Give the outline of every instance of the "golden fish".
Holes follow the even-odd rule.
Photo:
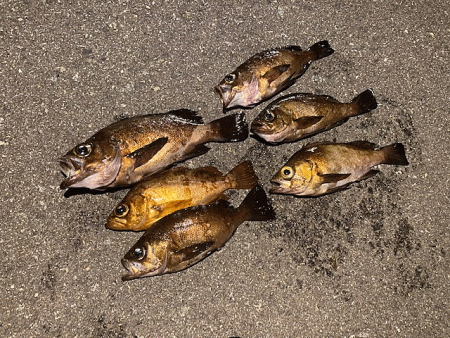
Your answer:
[[[232,236],[238,226],[245,221],[264,221],[274,219],[275,215],[264,191],[260,186],[256,186],[250,192],[238,208],[234,208],[226,200],[219,200],[215,203],[204,206],[197,206],[181,210],[162,218],[151,227],[144,234],[122,259],[122,265],[129,271],[122,277],[123,281],[142,277],[151,276],[180,271],[193,265],[224,245]]]
[[[223,192],[228,189],[251,189],[258,184],[258,179],[249,160],[238,165],[225,176],[219,170],[213,167],[206,167],[195,169],[190,169],[182,167],[171,168],[155,175],[135,185],[118,205],[108,219],[106,228],[117,230],[125,230],[140,231],[148,228],[161,218],[178,210],[198,205],[205,205],[219,198],[227,199]]]
[[[408,165],[403,145],[399,143],[392,144],[377,150],[375,144],[363,141],[346,143],[317,143],[309,144],[293,155],[277,174],[270,181],[276,186],[270,189],[270,193],[287,194],[302,196],[317,196],[343,189],[353,182],[359,181],[370,177],[379,172],[371,167],[381,164]]]
[[[347,121],[349,117],[364,114],[377,107],[377,102],[371,90],[366,90],[348,103],[342,103],[329,96],[299,93],[281,97],[270,104],[256,117],[251,126],[251,132],[266,141],[271,143],[292,142],[335,127]]]
[[[187,110],[178,110],[160,114],[139,116],[122,120],[102,129],[86,141],[76,146],[60,159],[60,167],[66,178],[61,184],[61,188],[78,188],[101,189],[131,185],[149,176],[158,172],[175,163],[206,153],[210,149],[203,144],[210,142],[227,142],[242,141],[248,137],[248,127],[243,113],[233,115],[204,124],[202,118],[195,112]]]
[[[304,51],[298,46],[290,46],[263,51],[251,57],[230,74],[226,75],[215,89],[222,101],[224,110],[239,106],[244,107],[253,107],[258,103],[271,97],[293,84],[297,78],[304,74],[312,62],[330,55],[334,52],[327,41],[320,41]]]

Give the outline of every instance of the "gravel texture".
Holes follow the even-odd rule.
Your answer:
[[[30,0],[22,1],[0,1],[0,116],[1,256],[0,337],[449,337],[450,309],[449,161],[450,25],[448,1],[251,1],[80,1]],[[120,280],[124,270],[119,261],[141,234],[109,231],[103,227],[108,214],[127,191],[73,194],[58,189],[63,178],[56,160],[70,148],[119,118],[182,108],[197,110],[207,122],[222,116],[221,103],[212,89],[226,74],[255,53],[268,48],[296,44],[305,48],[326,38],[336,53],[313,64],[303,77],[282,94],[298,92],[324,93],[346,102],[367,88],[373,88],[379,108],[308,140],[276,147],[264,145],[253,138],[235,144],[212,144],[210,153],[186,162],[191,167],[214,165],[225,173],[243,159],[251,159],[266,191],[272,174],[302,145],[312,141],[333,140],[344,142],[365,139],[383,146],[397,141],[405,144],[409,167],[381,166],[381,173],[344,191],[313,199],[270,195],[278,219],[270,222],[245,222],[223,249],[184,272],[126,282]],[[250,122],[267,103],[245,112]],[[232,204],[238,205],[245,193],[231,193]]]

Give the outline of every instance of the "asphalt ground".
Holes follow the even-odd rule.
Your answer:
[[[224,4],[211,1],[0,1],[0,159],[1,215],[0,337],[448,337],[450,333],[449,146],[450,5],[448,1],[229,1]],[[336,53],[317,62],[285,93],[306,92],[330,95],[344,102],[371,87],[380,106],[375,110],[307,140],[275,147],[265,145],[252,138],[234,144],[212,144],[208,154],[185,162],[190,167],[213,165],[225,173],[242,160],[250,158],[267,192],[270,178],[293,153],[309,141],[347,141],[366,140],[382,145],[403,142],[410,166],[380,166],[381,173],[342,192],[311,199],[270,195],[278,217],[272,222],[244,222],[223,249],[183,272],[122,283],[123,268],[119,261],[141,234],[110,231],[104,228],[106,217],[127,191],[73,194],[58,189],[63,178],[56,159],[103,127],[124,117],[186,108],[198,111],[207,122],[223,116],[220,101],[212,88],[229,72],[253,54],[272,47],[298,45],[304,48],[326,38]],[[245,111],[250,122],[267,103]],[[237,206],[246,194],[242,192],[230,194],[230,201]]]

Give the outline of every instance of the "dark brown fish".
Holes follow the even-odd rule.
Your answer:
[[[178,210],[198,205],[205,205],[219,198],[227,199],[223,192],[229,189],[251,189],[258,184],[258,179],[253,169],[250,161],[244,161],[238,165],[225,176],[219,170],[213,167],[205,167],[194,169],[190,169],[183,167],[177,167],[162,171],[135,185],[118,205],[108,219],[106,227],[115,230],[125,230],[140,231],[145,230],[161,218]]]
[[[121,279],[126,280],[180,271],[193,265],[224,245],[232,236],[239,225],[246,221],[265,221],[275,218],[274,212],[267,199],[265,191],[258,185],[250,192],[238,208],[232,207],[227,201],[223,200],[204,206],[198,206],[180,210],[161,219],[148,229],[144,234],[122,259],[122,264],[128,271]]]
[[[61,184],[61,188],[78,188],[101,189],[131,185],[176,163],[205,153],[210,149],[203,144],[210,142],[227,142],[242,141],[248,137],[248,127],[243,113],[232,115],[204,125],[202,118],[195,112],[187,110],[178,110],[160,114],[139,116],[119,121],[99,131],[89,139],[75,147],[60,159],[60,166],[66,178]]]
[[[251,132],[266,141],[271,143],[292,142],[335,127],[347,121],[350,117],[364,114],[377,107],[377,102],[371,90],[366,90],[348,103],[342,103],[329,96],[300,93],[284,96],[272,102],[256,117],[251,126]]]
[[[271,97],[293,84],[297,78],[304,74],[312,62],[330,55],[334,52],[327,41],[320,41],[304,51],[298,46],[290,46],[263,51],[253,56],[224,78],[215,89],[220,96],[222,101],[224,110],[236,107],[253,107],[258,103]]]
[[[403,145],[399,143],[392,144],[377,150],[375,144],[364,141],[358,141],[349,143],[314,143],[306,146],[292,156],[271,181],[275,186],[270,191],[271,193],[286,194],[301,196],[318,196],[346,188],[350,184],[370,177],[379,172],[371,168],[380,164],[403,165],[408,165]]]

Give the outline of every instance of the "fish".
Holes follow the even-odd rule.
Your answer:
[[[116,207],[107,220],[106,228],[114,230],[126,230],[139,231],[146,230],[161,218],[178,210],[198,205],[205,205],[217,199],[227,199],[224,191],[231,189],[253,189],[258,183],[258,179],[253,169],[250,161],[244,161],[231,170],[228,174],[224,175],[216,168],[211,166],[192,169],[181,167],[170,168],[152,176],[132,187],[125,197]]]
[[[297,78],[304,74],[312,62],[331,55],[334,51],[330,46],[328,41],[324,40],[316,43],[304,51],[298,46],[288,46],[281,48],[277,48],[266,50],[256,54],[251,57],[232,72],[226,75],[218,85],[214,89],[220,97],[223,105],[223,112],[236,107],[251,108],[260,102],[268,99],[293,84]]]
[[[272,177],[271,182],[274,186],[270,189],[270,193],[295,195],[300,196],[318,196],[345,189],[352,183],[374,176],[380,171],[372,168],[380,164],[399,165],[408,165],[404,147],[401,143],[396,143],[380,148],[373,143],[366,141],[356,141],[347,143],[312,143],[304,147],[293,155],[281,169]]]
[[[239,225],[246,221],[265,221],[275,219],[275,214],[262,187],[258,185],[250,191],[239,207],[235,208],[227,201],[221,199],[211,204],[187,208],[168,215],[158,221],[144,233],[142,237],[134,244],[121,261],[127,272],[122,278],[123,281],[144,277],[153,276],[180,271],[193,265],[206,257],[216,250],[220,249],[233,235]]]
[[[300,93],[288,95],[279,98],[271,103],[253,120],[250,130],[252,134],[270,143],[274,143],[293,142],[335,127],[345,122],[351,117],[367,113],[377,107],[377,103],[372,90],[368,89],[357,96],[351,101],[347,103],[342,103],[330,96],[324,95],[317,95],[306,93]]]
[[[204,143],[215,142],[235,142],[245,140],[248,136],[248,126],[246,122],[244,113],[234,114],[205,124],[197,112],[185,109],[181,109],[160,114],[145,115],[124,119],[110,125],[102,129],[85,141],[76,146],[59,159],[61,170],[65,178],[60,185],[61,189],[72,188],[86,188],[94,190],[104,190],[108,188],[130,186],[178,162],[204,154],[210,149]]]

